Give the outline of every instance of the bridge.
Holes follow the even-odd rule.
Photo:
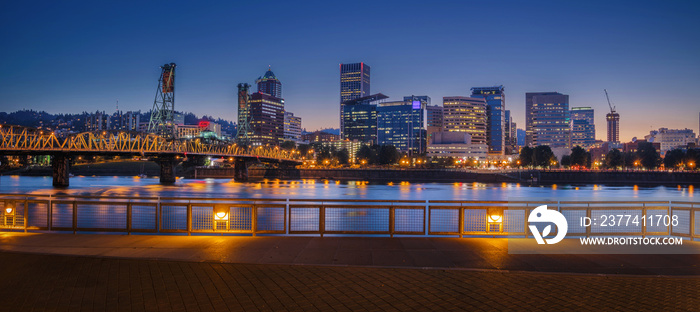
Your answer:
[[[189,157],[200,157],[204,156],[234,158],[235,181],[246,181],[248,177],[248,166],[253,163],[269,163],[289,167],[301,164],[299,160],[294,159],[294,153],[275,147],[262,147],[241,146],[234,143],[197,138],[191,139],[167,139],[154,134],[130,131],[100,131],[71,134],[63,137],[53,132],[18,126],[0,125],[0,155],[50,155],[53,173],[53,185],[57,187],[65,187],[69,185],[69,165],[71,157],[75,155],[136,156],[151,158],[160,165],[160,182],[166,184],[175,182],[175,165]]]

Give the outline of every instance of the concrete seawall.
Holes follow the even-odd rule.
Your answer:
[[[669,185],[676,184],[695,184],[700,185],[700,172],[696,171],[692,172],[677,172],[655,171],[549,171],[543,170],[541,171],[531,171],[527,176],[531,174],[539,179],[539,183],[547,184],[558,183],[601,183],[644,184],[665,184]],[[521,176],[526,177],[524,171]]]

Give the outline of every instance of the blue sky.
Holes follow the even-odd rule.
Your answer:
[[[114,111],[117,99],[121,110],[149,110],[153,104],[160,64],[177,62],[176,109],[231,119],[236,119],[235,86],[241,82],[251,83],[270,66],[282,82],[286,108],[303,118],[303,128],[338,127],[339,78],[338,64],[363,61],[372,67],[372,93],[381,92],[396,100],[411,94],[431,96],[434,104],[441,104],[443,96],[468,95],[471,86],[505,85],[507,108],[511,110],[519,128],[524,128],[525,91],[556,91],[569,94],[571,106],[593,106],[596,110],[597,138],[606,137],[604,118],[607,108],[603,88],[607,88],[621,116],[621,139],[625,141],[660,127],[698,129],[700,104],[700,5],[692,1],[661,2],[575,1],[403,1],[399,3],[378,1],[308,2],[277,1],[220,2],[198,3],[182,1],[100,1],[78,2],[4,1],[0,8],[0,112],[26,108],[53,112]]]

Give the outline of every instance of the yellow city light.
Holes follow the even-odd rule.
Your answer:
[[[215,213],[214,218],[215,221],[227,221],[228,219],[228,213],[225,211],[220,211]]]
[[[489,220],[490,218],[491,222],[495,222],[499,223],[502,222],[502,217],[501,215],[493,214],[491,215],[489,215]]]
[[[13,215],[14,213],[14,209],[11,207],[7,207],[5,210],[5,215]]]

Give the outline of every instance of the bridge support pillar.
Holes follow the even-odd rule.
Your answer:
[[[52,163],[53,187],[69,187],[69,155],[61,153],[53,155],[52,159]]]
[[[234,166],[234,181],[239,182],[247,182],[249,177],[248,174],[248,165],[245,159],[238,159],[238,157],[235,161]]]
[[[170,156],[166,157],[160,157],[157,161],[160,167],[160,184],[174,184],[176,181],[176,176],[175,167],[177,163],[174,156]]]

